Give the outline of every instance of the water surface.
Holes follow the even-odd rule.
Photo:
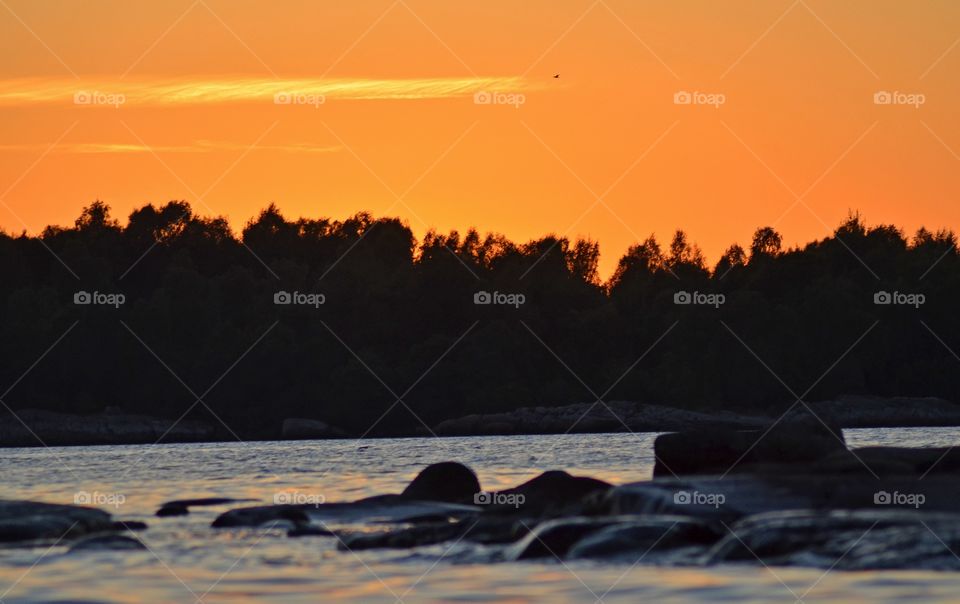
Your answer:
[[[237,497],[272,503],[276,499],[341,501],[400,490],[428,463],[457,459],[475,469],[485,489],[509,488],[548,469],[562,469],[622,484],[651,478],[654,434],[617,434],[315,441],[5,449],[0,454],[1,497],[73,503],[76,497],[88,497],[120,518],[146,521],[151,528],[139,534],[149,551],[66,553],[66,546],[0,549],[0,602],[98,601],[209,602],[271,600],[314,602],[338,597],[353,602],[595,602],[806,601],[886,602],[915,601],[955,601],[960,588],[960,573],[920,571],[848,572],[738,565],[703,568],[676,568],[596,562],[484,564],[463,562],[464,544],[446,544],[410,551],[337,552],[334,539],[319,537],[289,539],[283,529],[211,529],[210,522],[227,507],[195,508],[188,517],[156,518],[153,514],[164,500],[200,497]],[[960,430],[953,428],[845,430],[849,445],[947,446],[960,442]]]

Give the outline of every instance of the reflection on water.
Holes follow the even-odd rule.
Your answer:
[[[237,497],[273,503],[278,494],[340,501],[400,490],[426,464],[446,460],[462,461],[476,470],[485,489],[507,488],[549,469],[564,469],[618,483],[649,479],[653,469],[653,434],[587,435],[321,441],[15,449],[4,449],[0,464],[2,497],[72,503],[80,492],[123,519],[145,520],[151,529],[139,535],[150,549],[145,552],[91,552],[67,554],[64,547],[0,550],[0,601],[206,601],[283,600],[312,602],[338,597],[357,602],[486,601],[673,601],[899,601],[910,599],[953,601],[960,586],[960,574],[927,572],[845,572],[732,565],[712,568],[663,568],[582,562],[565,565],[532,563],[482,565],[456,562],[464,544],[447,544],[411,551],[367,551],[356,554],[337,552],[332,538],[289,539],[282,529],[210,529],[210,521],[227,507],[193,508],[189,516],[158,519],[152,515],[164,500],[199,497]],[[954,428],[846,430],[850,445],[946,446],[957,442],[960,431]]]

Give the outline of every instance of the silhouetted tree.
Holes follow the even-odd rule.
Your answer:
[[[730,245],[710,272],[700,248],[678,229],[664,254],[654,235],[628,249],[605,284],[598,276],[599,244],[552,235],[519,244],[493,233],[428,231],[419,241],[403,221],[360,213],[343,219],[288,219],[272,203],[235,234],[223,217],[199,217],[185,200],[137,208],[121,226],[101,200],[86,206],[71,227],[48,226],[37,236],[0,234],[0,383],[16,384],[4,401],[14,409],[34,407],[92,413],[109,406],[169,417],[215,415],[245,437],[273,437],[286,416],[315,417],[363,434],[375,422],[372,434],[409,434],[452,416],[586,401],[615,383],[611,397],[705,409],[730,408],[773,413],[795,402],[783,383],[796,390],[815,383],[808,400],[849,394],[938,396],[960,401],[960,374],[951,351],[960,348],[960,320],[953,304],[960,294],[960,256],[953,232],[920,229],[909,241],[895,225],[869,226],[853,212],[828,237],[788,251],[773,227],[758,228],[747,251]],[[126,302],[118,308],[73,303],[77,291],[125,294]],[[923,294],[923,305],[874,304],[875,293]],[[724,303],[713,306],[681,303],[683,293],[723,293]],[[276,304],[280,292],[323,295],[323,304]],[[517,301],[516,305],[493,303],[483,292]],[[200,406],[185,384],[198,394],[213,384]]]

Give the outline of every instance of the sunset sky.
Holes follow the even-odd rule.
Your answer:
[[[628,2],[617,0],[562,0],[455,2],[451,0],[253,1],[0,0],[0,228],[35,233],[48,224],[68,225],[94,198],[108,202],[121,220],[142,204],[188,199],[200,214],[226,216],[236,230],[272,200],[289,216],[345,218],[359,210],[406,219],[419,237],[427,228],[498,231],[519,242],[551,232],[597,239],[605,277],[628,246],[654,232],[664,243],[679,226],[700,244],[712,264],[729,243],[747,244],[756,226],[775,225],[790,245],[827,236],[850,209],[859,209],[870,223],[960,228],[960,4],[950,1],[819,0]],[[493,93],[492,103],[475,103],[477,92]]]

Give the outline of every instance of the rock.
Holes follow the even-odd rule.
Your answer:
[[[0,500],[0,542],[8,542],[68,539],[96,532],[114,530],[111,514],[97,509],[79,506],[54,504],[26,501]]]
[[[287,535],[288,537],[295,538],[309,536],[335,536],[335,533],[324,527],[313,525],[309,525],[307,526],[298,526],[288,530]]]
[[[274,505],[272,506],[262,506],[232,509],[218,516],[212,523],[212,527],[216,528],[233,527],[256,527],[269,522],[285,520],[290,521],[295,525],[308,524],[310,520],[304,506],[298,505]]]
[[[487,507],[495,511],[508,512],[518,511],[524,515],[541,515],[548,512],[556,514],[565,513],[579,513],[585,498],[593,494],[611,489],[611,484],[593,478],[573,476],[564,471],[546,471],[534,478],[516,487],[495,493],[490,496],[493,505]]]
[[[474,495],[480,492],[480,485],[475,473],[470,469],[462,464],[455,462],[441,462],[429,466],[420,472],[404,490],[401,494],[402,498],[429,501],[436,501],[454,503],[473,503]]]
[[[844,570],[891,569],[907,568],[949,570],[960,570],[960,560],[952,553],[960,544],[960,514],[927,514],[913,510],[865,510],[841,511],[827,513],[806,511],[769,513],[750,517],[730,527],[730,533],[712,548],[705,559],[706,563],[743,562],[784,565],[794,564]]]
[[[187,506],[179,505],[164,504],[161,508],[158,509],[155,515],[159,517],[164,517],[188,515],[189,514],[189,510]]]
[[[145,530],[149,527],[145,522],[139,521],[128,520],[124,521],[116,521],[112,523],[112,530],[119,531],[127,530],[132,531],[138,531]]]
[[[849,451],[839,452],[822,459],[819,464],[819,469],[824,472],[835,473],[865,473],[871,471],[882,476],[910,475],[919,477],[926,475],[960,475],[960,449],[942,447],[920,448],[886,447],[864,447]]]
[[[721,474],[732,472],[749,472],[754,464],[766,464],[810,463],[847,450],[840,428],[829,421],[807,413],[790,415],[762,430],[702,430],[658,435],[654,445],[656,460],[654,476],[679,476]]]
[[[604,559],[619,558],[634,562],[641,556],[645,557],[649,553],[684,547],[706,547],[718,541],[725,533],[722,524],[705,522],[691,517],[661,515],[612,525],[589,534],[571,547],[566,557],[570,559]]]
[[[189,514],[189,507],[198,506],[213,506],[236,502],[255,501],[251,499],[240,499],[217,497],[210,497],[208,498],[199,498],[178,500],[170,501],[163,503],[156,513],[157,517],[179,516]]]
[[[284,439],[332,439],[347,438],[348,434],[341,429],[317,420],[298,418],[288,418],[283,421],[281,431],[281,437]]]
[[[94,535],[80,540],[71,545],[68,551],[70,553],[81,551],[102,551],[125,550],[145,550],[146,548],[140,540],[132,537],[121,535]]]
[[[447,541],[462,540],[485,544],[503,544],[515,541],[528,532],[527,528],[511,519],[482,516],[478,518],[468,518],[455,522],[434,523],[391,531],[372,533],[365,532],[340,534],[338,549],[356,551],[370,549],[395,548],[408,548],[433,545]]]
[[[535,527],[522,539],[508,548],[504,553],[505,560],[510,561],[550,557],[558,559],[562,559],[573,545],[587,535],[620,522],[616,517],[599,518],[571,517],[547,521],[539,524]]]
[[[410,523],[424,517],[440,517],[457,519],[476,515],[479,511],[477,507],[437,502],[410,500],[398,495],[384,495],[347,503],[304,504],[259,506],[231,509],[218,516],[213,522],[212,527],[256,527],[272,521],[292,521],[296,527],[309,525],[311,521],[345,523],[392,523],[399,524]]]
[[[420,546],[431,545],[461,538],[467,527],[461,524],[443,523],[438,523],[398,530],[373,533],[344,533],[339,535],[338,550],[356,551],[372,549],[399,548],[405,549]]]
[[[777,511],[860,509],[872,510],[918,508],[923,512],[932,513],[946,512],[960,513],[960,483],[952,476],[930,474],[922,479],[916,476],[898,476],[877,478],[866,473],[855,475],[833,475],[816,472],[809,475],[776,474],[740,475],[724,477],[692,477],[679,480],[660,479],[614,487],[585,506],[585,513],[595,515],[641,514],[666,514],[690,516],[710,521],[722,521],[728,524],[747,516]],[[924,497],[920,506],[913,506],[909,500],[894,494],[918,494]]]

